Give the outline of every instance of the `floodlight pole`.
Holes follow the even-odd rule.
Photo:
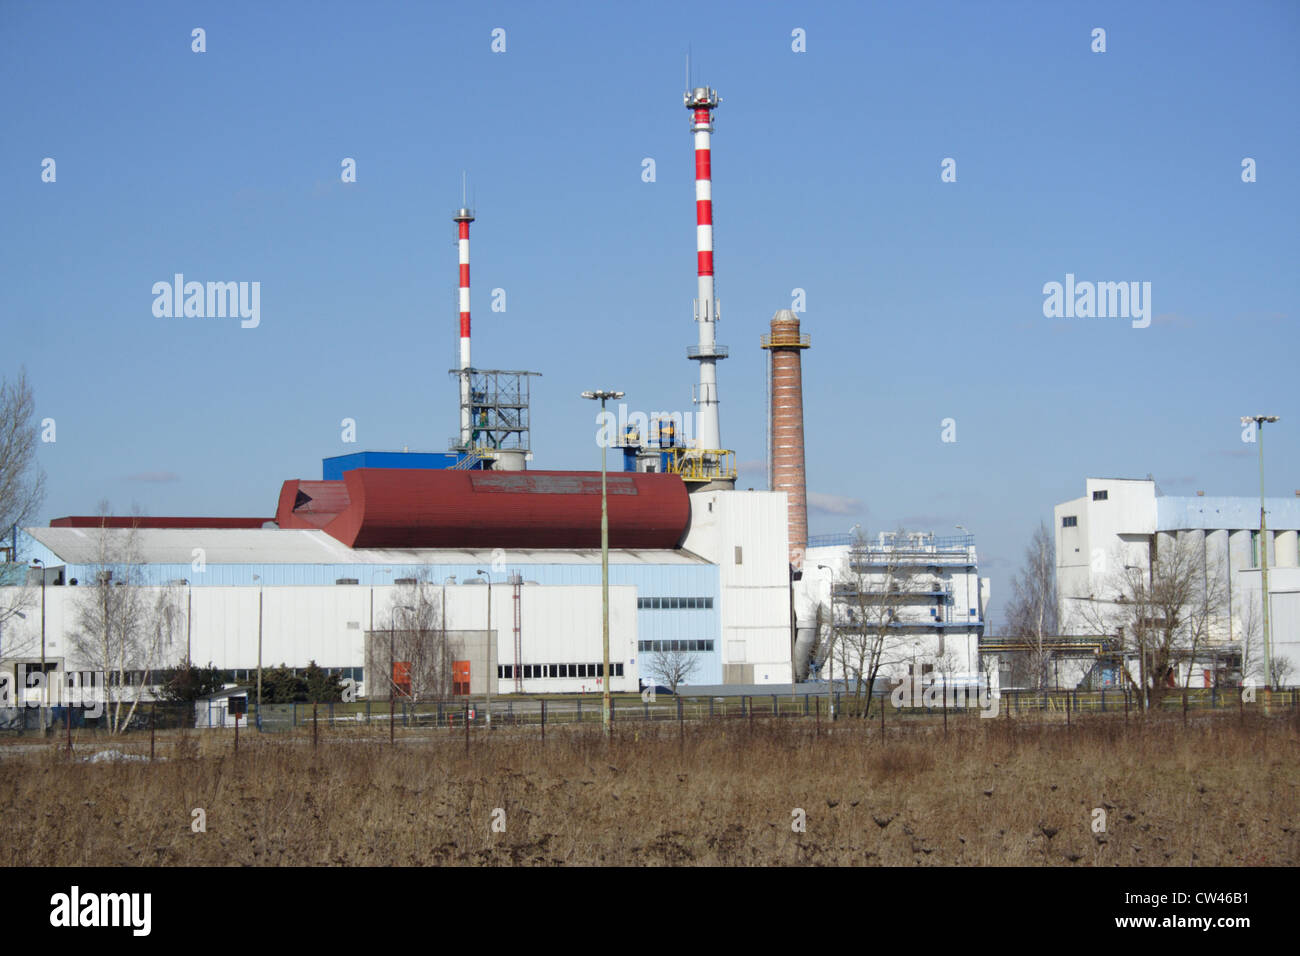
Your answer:
[[[1259,541],[1261,576],[1261,594],[1264,661],[1264,679],[1265,687],[1271,687],[1272,681],[1271,642],[1271,632],[1269,612],[1269,593],[1267,552],[1268,546],[1266,523],[1265,495],[1263,457],[1263,424],[1274,423],[1280,420],[1278,416],[1255,415],[1242,417],[1242,423],[1253,422],[1257,424],[1257,440],[1259,448],[1260,494],[1260,528]]]
[[[40,719],[42,734],[45,729],[46,709],[48,705],[48,675],[46,671],[46,602],[45,591],[46,567],[42,559],[33,559],[33,565],[40,565],[41,577],[41,656],[40,660],[41,680],[41,696]]]
[[[609,617],[608,582],[608,523],[607,500],[607,441],[601,438],[601,542],[602,574],[602,633],[603,655],[602,684],[602,723],[604,734],[608,737],[612,734],[610,686]],[[601,401],[601,422],[604,423],[607,399],[621,399],[625,393],[620,391],[599,390],[583,392],[581,397]]]
[[[484,576],[487,582],[488,590],[487,617],[487,638],[485,644],[485,654],[486,658],[485,671],[485,691],[486,695],[485,720],[487,728],[491,729],[490,717],[491,713],[490,707],[491,703],[491,683],[492,639],[491,619],[492,605],[491,592],[492,586],[491,573],[482,569],[477,569],[477,573]]]
[[[827,660],[829,667],[828,674],[829,686],[828,707],[830,718],[834,719],[833,659],[833,649],[836,629],[835,608],[835,585],[833,569],[825,565],[818,565],[818,569],[827,570],[831,575],[830,583],[831,617],[830,627],[831,633],[831,641],[828,649]]]

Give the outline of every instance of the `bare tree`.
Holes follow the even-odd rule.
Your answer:
[[[453,662],[459,655],[459,649],[447,637],[444,608],[439,588],[431,583],[428,571],[422,568],[415,578],[400,582],[395,589],[393,626],[394,660],[401,663],[409,685],[400,689],[389,687],[390,691],[406,694],[414,701],[447,698],[451,693]]]
[[[1244,601],[1244,605],[1238,620],[1238,632],[1240,636],[1241,654],[1241,663],[1240,676],[1242,684],[1262,684],[1264,675],[1263,660],[1262,623],[1262,610],[1260,602],[1254,599],[1251,593],[1247,591]]]
[[[646,676],[651,677],[654,683],[666,685],[675,695],[679,685],[686,682],[698,669],[700,662],[698,655],[681,649],[679,643],[674,647],[674,642],[670,642],[667,647],[653,652],[649,655],[645,668]]]
[[[7,534],[11,529],[35,518],[44,500],[44,473],[36,461],[36,453],[39,443],[34,394],[24,368],[15,381],[0,380],[0,535]]]
[[[9,538],[15,528],[35,519],[44,500],[44,473],[35,459],[39,443],[34,394],[24,368],[15,381],[0,380],[0,538]],[[27,585],[25,572],[20,569],[10,580],[0,580],[0,629],[12,618],[24,616],[26,611],[36,605],[34,589]],[[16,635],[0,651],[11,657],[20,656],[31,642],[30,629],[26,629],[27,638],[20,647]],[[9,560],[16,562],[18,557],[14,553]]]
[[[1208,568],[1204,545],[1191,534],[1176,534],[1172,540],[1150,541],[1146,563],[1126,564],[1121,553],[1112,557],[1115,569],[1108,577],[1104,592],[1082,613],[1085,620],[1100,633],[1118,633],[1123,651],[1139,656],[1139,677],[1136,682],[1144,691],[1144,704],[1155,708],[1176,681],[1174,677],[1180,658],[1192,666],[1192,655],[1208,640],[1211,627],[1223,617],[1225,597],[1223,577]]]
[[[852,685],[854,711],[865,719],[869,718],[873,688],[883,668],[898,662],[901,644],[900,627],[917,621],[910,612],[918,609],[913,598],[937,587],[939,582],[930,575],[927,565],[908,560],[905,543],[910,537],[902,528],[890,535],[886,535],[874,546],[859,529],[835,589],[836,620],[832,623],[842,674]]]
[[[76,658],[101,677],[109,732],[118,733],[128,727],[155,669],[159,666],[174,615],[167,609],[172,602],[155,597],[143,585],[138,527],[109,529],[104,522],[95,534],[95,558],[91,565],[92,580],[80,590],[75,628],[69,637]],[[99,513],[105,520],[111,513],[106,503],[101,503]]]
[[[1024,643],[1028,651],[1017,655],[1019,667],[1027,669],[1030,682],[1040,692],[1048,686],[1052,652],[1045,639],[1057,634],[1059,629],[1058,609],[1059,603],[1054,535],[1045,521],[1040,523],[1026,549],[1023,567],[1012,583],[1012,597],[1006,609],[1007,623],[1006,632]]]

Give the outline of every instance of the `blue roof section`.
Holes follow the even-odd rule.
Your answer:
[[[377,451],[364,451],[322,459],[322,480],[341,480],[345,472],[359,468],[372,468],[440,470],[454,467],[464,456],[458,453],[392,452]]]
[[[1186,529],[1227,530],[1259,529],[1259,499],[1246,497],[1178,497],[1162,496],[1156,498],[1157,512],[1156,527],[1158,531],[1170,531]],[[1267,523],[1270,530],[1300,530],[1300,498],[1265,498]]]

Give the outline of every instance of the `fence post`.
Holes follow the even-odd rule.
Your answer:
[[[314,701],[313,704],[312,725],[313,735],[312,739],[314,750],[318,745],[318,704]]]
[[[804,699],[804,716],[809,716],[809,695],[805,692]]]
[[[753,706],[752,697],[747,699],[748,707],[747,705],[748,715],[749,729],[752,734],[753,727]]]
[[[772,694],[773,710],[773,717],[779,717],[778,703],[778,699],[776,694]]]
[[[714,717],[714,699],[711,695],[709,698],[709,717],[712,718]]]
[[[880,705],[881,717],[881,741],[883,746],[885,738],[885,713],[887,697],[886,695],[882,694]]]
[[[1188,691],[1184,686],[1182,697],[1183,723],[1184,728],[1187,728],[1188,714]]]
[[[649,705],[648,701],[643,700],[643,711],[644,719],[648,721],[649,719]]]
[[[156,714],[156,700],[151,704],[150,733],[150,762],[154,762],[155,754]],[[68,714],[69,714],[68,727],[68,747],[70,754],[72,749],[71,726],[70,715],[71,711],[69,707]]]
[[[577,708],[576,712],[577,716],[577,722],[581,723],[582,719],[582,700],[580,697],[577,701]]]
[[[1101,712],[1105,714],[1105,690],[1104,687],[1101,691]]]
[[[464,710],[463,714],[465,731],[465,743],[466,755],[468,755],[470,750],[469,714],[469,706],[467,701],[464,706]]]
[[[545,741],[546,713],[546,700],[542,698],[540,714],[541,732],[541,738],[543,745]]]
[[[684,712],[682,699],[678,696],[677,701],[677,713],[679,725],[679,748],[684,748]]]

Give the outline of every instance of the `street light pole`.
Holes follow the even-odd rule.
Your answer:
[[[416,611],[413,607],[406,605],[395,605],[390,611],[390,634],[389,649],[390,653],[389,672],[390,724],[390,745],[395,742],[395,699],[397,688],[395,669],[394,638],[395,628],[395,615],[397,610]]]
[[[828,704],[829,714],[832,720],[834,719],[833,661],[833,650],[836,626],[835,608],[834,577],[833,569],[825,565],[817,565],[819,569],[826,570],[831,573],[830,588],[831,610],[831,621],[830,625],[831,639],[827,655],[829,682],[829,691]]]
[[[487,623],[487,636],[485,644],[485,655],[486,659],[485,670],[485,691],[486,695],[485,720],[488,729],[491,729],[490,717],[491,713],[491,689],[492,677],[491,672],[493,639],[491,625],[492,603],[491,594],[492,586],[491,573],[478,568],[477,573],[486,577],[488,588]]]
[[[601,439],[601,545],[602,567],[602,632],[603,654],[602,685],[602,727],[607,738],[612,734],[610,687],[609,616],[608,589],[608,524],[607,501],[607,441]],[[621,391],[597,390],[583,392],[581,397],[601,401],[601,419],[603,424],[607,399],[621,399],[625,393]]]
[[[1263,424],[1274,423],[1280,420],[1278,416],[1257,415],[1241,417],[1242,424],[1253,422],[1257,424],[1257,438],[1259,449],[1260,493],[1260,528],[1259,541],[1261,576],[1261,592],[1264,662],[1264,681],[1266,687],[1272,687],[1271,636],[1269,606],[1268,564],[1267,555],[1268,544],[1266,527],[1263,452]]]
[[[33,565],[40,565],[41,579],[41,647],[40,660],[41,682],[41,697],[40,720],[42,732],[45,728],[45,710],[48,705],[48,676],[46,672],[46,600],[45,591],[46,569],[42,559],[33,559]]]
[[[262,679],[263,675],[262,666],[263,630],[263,593],[260,576],[253,575],[254,580],[259,581],[258,628],[257,669],[257,698],[256,721],[259,732],[261,728],[260,711],[262,700]]]

